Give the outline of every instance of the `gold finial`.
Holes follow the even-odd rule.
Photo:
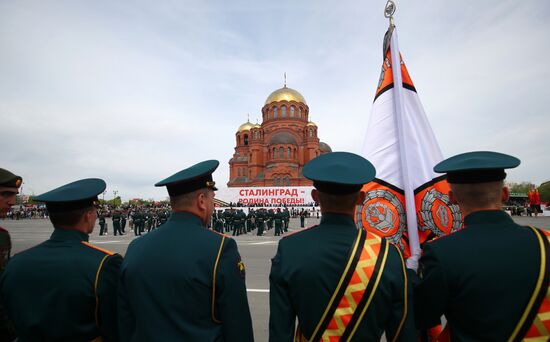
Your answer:
[[[249,113],[248,112],[247,115],[247,122],[251,122],[249,121],[250,117]]]
[[[284,72],[284,88],[288,87],[287,86],[287,79],[286,72]]]

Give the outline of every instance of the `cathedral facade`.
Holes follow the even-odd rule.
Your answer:
[[[273,92],[269,95],[262,109],[262,124],[256,124],[248,122],[241,125],[235,134],[236,140],[235,152],[229,162],[230,168],[230,177],[228,187],[309,186],[313,183],[301,175],[303,167],[307,162],[321,154],[331,152],[330,146],[320,141],[318,137],[318,126],[309,120],[309,108],[303,96],[295,90],[285,86]]]

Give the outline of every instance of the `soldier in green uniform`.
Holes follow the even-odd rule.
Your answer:
[[[165,212],[163,211],[165,210],[161,210],[159,214],[159,226],[163,225],[167,220],[167,216]]]
[[[16,202],[16,198],[23,179],[7,170],[0,168],[0,218],[5,218],[9,210]],[[16,337],[16,331],[13,323],[8,317],[5,309],[0,301],[0,341],[13,341]],[[1,227],[0,228],[0,277],[11,256],[11,238],[9,232]]]
[[[121,224],[121,215],[119,211],[117,210],[115,210],[112,217],[113,227],[113,232],[114,236],[121,235],[122,235]]]
[[[253,224],[254,226],[253,220],[254,222],[254,210],[249,208],[248,214],[246,216],[246,228],[247,232],[251,232],[253,229]]]
[[[247,214],[245,214],[243,209],[239,209],[237,215],[240,221],[240,233],[242,234],[247,234],[245,222],[246,223]]]
[[[273,229],[274,225],[274,222],[275,214],[273,209],[269,209],[267,212],[267,216],[266,220],[267,230],[269,230]]]
[[[119,295],[119,312],[120,334],[123,341],[225,341],[245,342],[253,340],[252,324],[247,299],[245,280],[245,269],[238,252],[235,240],[206,228],[214,207],[215,184],[212,179],[212,174],[219,164],[218,160],[209,160],[194,165],[158,182],[155,186],[167,186],[173,213],[166,224],[141,238],[133,240],[128,249],[121,271],[121,281]]]
[[[257,236],[261,236],[263,235],[265,223],[264,224],[265,216],[265,208],[264,210],[263,208],[256,211],[256,216],[257,232]]]
[[[138,210],[135,211],[132,217],[133,222],[134,226],[134,232],[135,236],[141,236],[142,234],[142,225],[143,219],[141,213],[138,208]]]
[[[274,221],[275,231],[274,235],[277,236],[281,235],[282,234],[283,226],[283,214],[280,210],[279,207],[274,215]]]
[[[230,209],[225,209],[223,215],[224,220],[224,224],[225,232],[228,232],[232,230],[231,228],[232,214]]]
[[[242,234],[242,228],[244,225],[244,221],[242,216],[240,210],[236,210],[233,215],[233,236],[237,235],[237,236]]]
[[[548,331],[541,331],[537,336],[538,326],[542,326],[549,312],[538,312],[547,293],[550,273],[547,262],[549,253],[547,236],[541,230],[516,224],[509,215],[502,210],[502,202],[508,199],[509,193],[503,182],[506,176],[505,169],[517,167],[520,163],[519,159],[505,154],[483,151],[460,154],[443,161],[434,167],[435,172],[446,173],[451,189],[449,196],[451,202],[459,205],[464,216],[464,229],[426,244],[423,248],[423,255],[420,260],[420,279],[415,287],[415,312],[417,327],[428,328],[438,323],[441,316],[445,315],[448,325],[444,332],[453,341],[518,341],[526,337],[548,340]]]
[[[215,231],[216,231],[219,233],[223,233],[223,214],[221,210],[215,211],[214,209],[214,222],[213,226]]]
[[[401,340],[416,341],[416,333],[410,304],[406,269],[400,250],[384,239],[356,227],[354,217],[356,205],[363,203],[366,194],[360,191],[363,185],[375,178],[375,170],[371,163],[357,155],[345,152],[335,152],[318,156],[303,167],[303,175],[312,181],[315,188],[312,192],[313,199],[320,204],[323,215],[319,225],[288,235],[280,240],[277,252],[273,259],[270,277],[270,310],[269,341],[295,341],[315,341],[325,340],[343,341],[379,341],[385,331],[388,341]],[[298,328],[294,329],[297,317]]]
[[[90,341],[94,340],[117,341],[116,308],[116,292],[119,276],[119,269],[123,258],[119,255],[92,245],[88,241],[89,234],[93,231],[97,217],[94,205],[97,200],[97,195],[103,192],[106,186],[103,180],[94,178],[80,180],[60,187],[34,198],[38,202],[45,202],[55,231],[48,240],[14,256],[8,264],[0,281],[0,296],[7,309],[9,316],[13,318],[20,341]]]
[[[288,232],[290,217],[290,213],[287,207],[286,206],[282,212],[283,216],[284,230],[284,232]]]
[[[121,214],[121,233],[123,234],[127,233],[125,232],[125,228],[127,221],[127,211],[122,211]]]
[[[105,217],[105,213],[101,211],[98,211],[98,218],[100,229],[99,235],[101,236],[107,234],[107,230]]]

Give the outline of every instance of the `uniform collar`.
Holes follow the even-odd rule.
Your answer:
[[[513,223],[513,220],[508,214],[501,210],[482,210],[484,211],[479,211],[472,213],[468,215],[464,218],[464,222],[465,226],[473,225],[478,224],[494,224]]]
[[[173,211],[170,217],[169,221],[175,221],[180,222],[184,221],[187,223],[191,223],[203,227],[204,225],[200,217],[190,212],[184,211]]]
[[[343,225],[350,225],[355,226],[355,223],[353,217],[345,214],[333,213],[323,213],[321,219],[320,224],[326,224],[330,225],[334,224]]]
[[[69,240],[78,241],[89,241],[89,237],[88,234],[79,231],[59,228],[55,228],[50,238],[52,240],[65,241]]]

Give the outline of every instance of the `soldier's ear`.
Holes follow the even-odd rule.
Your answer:
[[[319,203],[318,197],[318,193],[316,188],[312,189],[311,194],[313,200],[317,203]]]

